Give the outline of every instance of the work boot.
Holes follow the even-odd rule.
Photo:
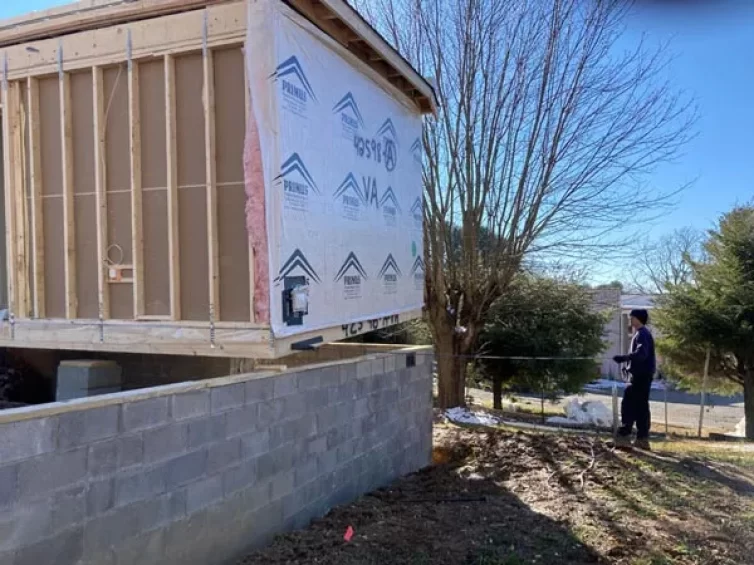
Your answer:
[[[637,438],[634,442],[633,446],[637,449],[645,451],[651,451],[651,447],[650,443],[648,439],[639,439]]]

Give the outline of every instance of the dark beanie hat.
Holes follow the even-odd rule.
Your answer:
[[[647,324],[649,316],[647,310],[643,309],[635,309],[630,312],[630,316],[635,318],[639,320],[643,325]]]

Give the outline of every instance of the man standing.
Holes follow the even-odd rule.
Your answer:
[[[629,355],[620,355],[613,357],[616,363],[628,363],[628,370],[631,375],[631,381],[625,390],[621,407],[622,426],[619,430],[618,439],[618,445],[629,445],[634,423],[637,428],[637,436],[634,445],[639,449],[650,450],[649,437],[651,421],[650,407],[649,403],[650,399],[651,385],[656,369],[656,363],[654,341],[652,334],[646,326],[648,319],[648,314],[646,310],[633,310],[630,314],[630,321],[634,332]]]

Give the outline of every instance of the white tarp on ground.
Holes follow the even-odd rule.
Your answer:
[[[470,411],[464,408],[457,407],[446,410],[445,415],[449,420],[456,423],[493,426],[498,425],[501,421],[494,416],[484,412],[478,411]]]
[[[743,418],[742,419],[737,425],[733,433],[734,436],[743,438],[746,437],[746,420],[747,419]]]
[[[565,417],[559,416],[552,417],[547,419],[547,424],[560,425],[591,425],[601,427],[610,427],[612,424],[612,412],[605,405],[600,402],[594,401],[587,401],[582,403],[577,399],[571,399],[565,407]]]
[[[607,390],[611,390],[614,385],[620,390],[625,389],[629,383],[624,381],[614,381],[607,379],[599,379],[588,384],[584,388],[585,391],[594,390],[600,391]],[[665,390],[665,382],[663,381],[653,380],[651,387],[654,390]]]
[[[252,105],[260,132],[264,178],[269,255],[270,319],[274,335],[285,336],[337,326],[357,325],[359,331],[398,323],[401,314],[422,309],[424,276],[422,230],[421,119],[419,112],[392,89],[377,82],[372,71],[281,2],[250,2],[248,52]],[[309,311],[299,326],[283,319],[284,288],[303,282],[309,289]]]

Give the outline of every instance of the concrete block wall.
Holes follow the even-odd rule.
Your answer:
[[[250,549],[268,543],[275,534],[305,526],[312,518],[430,463],[432,418],[431,355],[400,352],[282,373],[255,374],[169,386],[0,412],[0,564],[17,565],[52,563],[59,565],[206,565],[230,563]]]

